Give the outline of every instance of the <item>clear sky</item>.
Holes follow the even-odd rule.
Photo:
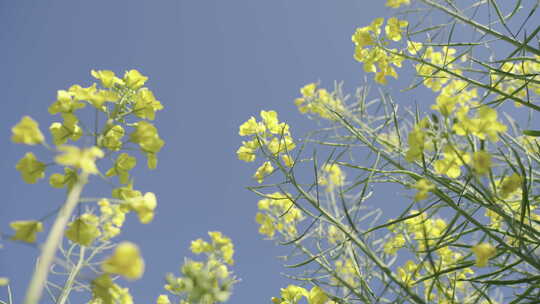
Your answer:
[[[250,1],[246,0],[108,1],[14,1],[0,0],[0,81],[2,89],[2,109],[0,113],[0,157],[3,197],[0,206],[0,230],[8,233],[10,220],[40,218],[60,205],[65,192],[49,188],[45,179],[36,185],[26,185],[15,170],[15,163],[29,150],[45,155],[44,151],[10,143],[10,129],[24,115],[30,115],[39,121],[44,131],[53,120],[46,110],[56,97],[56,89],[66,89],[73,84],[91,85],[90,69],[110,69],[120,74],[134,67],[151,78],[147,85],[166,108],[158,114],[157,125],[166,144],[159,156],[160,162],[157,171],[139,170],[135,176],[136,189],[155,192],[159,203],[154,222],[147,225],[140,224],[135,216],[130,216],[120,238],[138,243],[148,264],[144,279],[128,284],[137,303],[152,303],[163,290],[163,278],[166,272],[178,272],[178,268],[187,254],[190,240],[203,236],[210,230],[219,230],[233,239],[236,247],[235,273],[241,278],[230,303],[265,303],[289,282],[279,274],[284,270],[275,256],[286,253],[257,233],[258,227],[254,220],[257,197],[243,188],[254,183],[251,177],[257,165],[237,161],[235,153],[242,139],[237,135],[240,124],[263,109],[277,109],[281,119],[290,123],[294,135],[303,133],[314,125],[298,113],[293,103],[300,87],[306,83],[320,80],[326,87],[333,87],[333,80],[345,80],[349,90],[364,80],[361,66],[352,59],[353,47],[350,38],[356,27],[367,25],[374,17],[387,16],[382,1],[350,0],[339,1],[297,0]],[[30,246],[2,241],[4,248],[0,250],[0,276],[10,276],[16,304],[22,300],[38,250]],[[89,188],[85,196],[109,195],[102,192]],[[0,299],[7,299],[4,287],[0,292]]]

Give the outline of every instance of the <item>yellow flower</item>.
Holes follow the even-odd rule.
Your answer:
[[[240,124],[239,131],[239,135],[242,136],[246,136],[258,134],[261,134],[265,132],[265,127],[263,123],[261,122],[257,122],[255,118],[251,117],[250,119],[241,125]]]
[[[106,176],[114,176],[118,175],[121,184],[127,184],[129,181],[129,171],[136,166],[136,158],[126,153],[121,153],[117,158],[113,167],[106,172]]]
[[[493,142],[498,142],[498,133],[507,131],[507,126],[497,121],[497,111],[487,106],[480,106],[474,118],[469,118],[467,115],[469,108],[464,105],[456,114],[458,121],[453,127],[453,130],[459,135],[464,136],[468,134],[471,134],[483,140],[487,138]]]
[[[138,117],[144,119],[155,120],[155,112],[163,109],[162,104],[157,100],[152,92],[146,88],[138,90],[138,91],[134,98],[135,102],[133,113]]]
[[[5,286],[7,286],[8,285],[10,281],[9,282],[9,278],[5,277],[0,277],[0,287]]]
[[[12,129],[12,135],[11,140],[15,143],[21,143],[29,145],[33,145],[42,143],[44,141],[44,137],[40,130],[37,122],[28,116],[24,116],[19,123],[16,124]]]
[[[225,236],[219,231],[211,231],[207,233],[212,238],[212,246],[221,252],[221,256],[222,255],[225,262],[231,265],[234,264],[233,256],[234,254],[234,246],[231,239]]]
[[[472,250],[476,257],[476,264],[474,264],[478,267],[486,267],[487,265],[488,260],[496,255],[496,248],[492,245],[488,243],[482,243],[475,246],[470,250]]]
[[[389,19],[388,18],[387,24],[385,27],[385,31],[387,36],[390,40],[397,41],[401,40],[402,38],[402,32],[401,28],[408,26],[408,21],[404,20],[400,20],[394,17],[393,17]]]
[[[500,184],[500,194],[503,199],[505,199],[511,194],[521,188],[522,181],[522,177],[516,173],[515,173],[510,176],[505,178]]]
[[[138,143],[141,148],[144,152],[155,153],[159,152],[164,145],[164,141],[159,137],[157,129],[154,125],[146,121],[140,121],[136,123],[136,129],[130,136],[130,140],[133,142]]]
[[[253,162],[256,158],[256,150],[257,150],[259,146],[256,138],[254,140],[246,142],[243,142],[243,145],[238,149],[236,153],[239,160],[242,160],[246,162]]]
[[[109,274],[104,274],[91,281],[92,299],[88,304],[134,304],[133,299],[129,292],[129,288],[122,288],[118,285],[114,283]]]
[[[65,144],[67,140],[70,139],[73,141],[77,141],[83,134],[82,129],[78,125],[78,120],[75,115],[70,113],[65,113],[67,114],[63,114],[64,122],[62,123],[56,122],[52,123],[49,129],[53,138],[53,142],[57,145]]]
[[[331,183],[338,186],[342,185],[344,182],[345,176],[339,165],[335,164],[326,164],[323,168],[323,170],[329,174],[329,178]]]
[[[90,174],[96,174],[99,172],[95,164],[95,160],[98,158],[102,158],[105,154],[100,149],[94,146],[89,148],[83,149],[82,150],[75,146],[61,146],[57,149],[64,153],[55,157],[55,161],[59,164],[79,168],[84,172]]]
[[[131,70],[126,72],[125,73],[123,79],[125,85],[132,89],[137,89],[143,86],[148,79],[148,77],[144,76],[138,71],[134,69]]]
[[[106,259],[101,266],[102,270],[107,273],[121,275],[128,279],[139,279],[143,275],[144,269],[144,261],[141,256],[138,247],[134,244],[130,242],[121,242],[115,249],[113,255]]]
[[[426,117],[417,123],[411,131],[408,136],[408,141],[409,147],[407,151],[405,157],[407,161],[412,162],[421,159],[423,154],[424,150],[432,150],[432,143],[428,141],[427,133],[424,129],[428,127],[428,121]]]
[[[121,125],[115,125],[105,132],[104,136],[99,141],[98,139],[98,144],[100,147],[104,147],[112,151],[117,151],[121,149],[123,144],[121,139],[125,135],[125,131]]]
[[[99,228],[98,230],[99,221],[98,217],[92,214],[86,213],[74,221],[68,224],[67,228],[65,233],[67,238],[73,242],[79,244],[83,246],[89,246],[95,239],[101,235]]]
[[[207,242],[199,238],[200,239],[195,240],[191,242],[190,250],[195,254],[199,254],[205,252],[209,252],[213,250],[213,247]]]
[[[62,188],[67,186],[68,191],[70,190],[77,181],[78,175],[77,177],[77,172],[71,168],[65,167],[64,170],[64,175],[57,173],[55,173],[50,176],[49,181],[50,185],[55,188]]]
[[[167,295],[162,295],[164,294],[160,295],[159,296],[156,301],[156,304],[171,304],[171,303]]]
[[[154,210],[157,206],[157,203],[155,194],[151,192],[147,192],[144,196],[138,196],[131,198],[127,200],[127,205],[130,209],[135,211],[137,214],[141,223],[146,224],[152,221],[154,216]]]
[[[490,153],[483,150],[478,151],[474,152],[472,160],[472,164],[473,168],[477,174],[482,175],[488,173],[492,165],[491,157]]]
[[[396,254],[397,251],[405,245],[405,239],[403,235],[399,234],[398,234],[388,240],[384,245],[384,252],[388,254]]]
[[[423,48],[423,44],[421,42],[407,41],[407,50],[411,55],[415,55]]]
[[[311,83],[306,85],[300,89],[300,93],[301,93],[303,97],[314,97],[317,86],[317,84],[315,83]]]
[[[286,301],[288,301],[285,303],[297,303],[301,298],[307,294],[307,290],[301,287],[294,285],[290,285],[285,288],[281,288],[281,297]]]
[[[96,70],[91,70],[91,75],[95,78],[101,81],[102,85],[106,88],[110,88],[116,83],[120,81],[120,79],[116,77],[114,72],[109,70],[102,70],[94,71]]]
[[[402,5],[408,5],[410,4],[410,0],[387,0],[385,5],[388,7],[394,8],[398,8]]]
[[[267,161],[261,165],[256,171],[253,177],[255,179],[256,179],[258,183],[262,183],[263,182],[265,177],[269,175],[274,172],[274,168],[272,165],[269,161]]]
[[[46,165],[38,160],[32,152],[25,153],[25,155],[16,165],[16,169],[20,172],[22,177],[24,181],[30,184],[36,183],[38,179],[44,178]]]
[[[287,167],[292,167],[294,164],[294,159],[288,155],[283,155],[281,156],[284,163]]]
[[[265,214],[261,213],[257,213],[255,218],[257,223],[260,224],[259,231],[259,233],[267,236],[272,239],[275,234],[276,227],[274,226],[273,221],[271,217]]]
[[[414,185],[413,188],[417,189],[418,191],[415,196],[414,199],[416,201],[424,200],[425,199],[429,196],[429,192],[436,188],[435,187],[431,182],[424,178],[421,178],[423,179],[419,179]]]
[[[36,240],[36,236],[37,232],[41,232],[43,229],[43,224],[38,221],[14,221],[10,223],[10,227],[15,231],[15,235],[14,235],[9,239],[13,240],[17,240],[29,243],[34,243]]]
[[[460,176],[461,172],[461,166],[465,164],[470,162],[470,156],[469,154],[459,150],[456,148],[449,145],[444,148],[443,156],[444,154],[444,159],[436,160],[434,163],[434,169],[437,174],[445,174],[451,178],[456,178]]]

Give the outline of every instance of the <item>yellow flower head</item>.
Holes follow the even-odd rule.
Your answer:
[[[258,134],[261,134],[265,132],[265,127],[263,123],[261,122],[257,122],[255,118],[256,117],[251,117],[250,119],[241,125],[240,124],[239,131],[239,135],[242,136],[246,136]]]
[[[407,50],[411,55],[415,55],[423,48],[423,44],[421,42],[407,41]]]
[[[33,145],[42,143],[44,141],[44,137],[40,130],[37,122],[28,116],[24,116],[19,123],[16,124],[12,129],[12,135],[11,140],[15,143],[21,143],[29,145]]]
[[[488,243],[481,243],[471,248],[476,257],[476,266],[479,267],[483,267],[487,266],[487,264],[488,260],[496,255],[496,248],[492,245]]]
[[[414,199],[416,201],[424,200],[425,199],[429,196],[429,192],[436,188],[435,187],[428,179],[423,178],[421,179],[420,179],[414,184],[413,188],[417,189],[418,191],[415,196]]]
[[[95,164],[95,160],[104,156],[102,150],[97,147],[93,147],[87,148],[82,150],[75,146],[61,146],[57,149],[64,153],[55,157],[55,161],[59,164],[79,168],[84,172],[90,174],[96,174],[99,172]]]
[[[156,304],[171,304],[171,302],[167,295],[163,295],[163,294],[159,296],[156,301]]]
[[[129,171],[136,166],[136,158],[126,153],[121,153],[117,158],[113,167],[106,172],[106,176],[114,176],[118,175],[119,177],[120,183],[125,184],[129,183]]]
[[[101,235],[101,233],[98,227],[99,223],[98,217],[92,214],[86,214],[83,215],[74,221],[68,224],[67,228],[65,233],[67,238],[73,242],[79,244],[83,246],[87,246],[91,245],[94,240]]]
[[[398,8],[402,5],[408,5],[410,4],[410,0],[387,0],[385,5],[388,7],[394,8]]]
[[[136,116],[140,118],[144,119],[155,120],[155,112],[163,109],[163,105],[157,100],[151,90],[145,88],[141,88],[137,93],[134,98],[135,104],[133,111]]]
[[[345,173],[341,169],[339,165],[334,163],[335,164],[325,164],[322,169],[324,174],[319,179],[319,184],[327,186],[327,191],[332,191],[335,187],[339,187],[343,185],[345,180]]]
[[[408,25],[408,21],[404,20],[400,20],[394,17],[388,19],[386,27],[385,25],[385,30],[387,37],[391,40],[396,41],[400,41],[402,38],[402,32],[401,28],[409,26]]]
[[[137,89],[143,86],[148,79],[148,77],[144,76],[138,71],[134,69],[131,70],[126,72],[125,73],[123,79],[125,85],[132,89]]]
[[[26,183],[32,184],[36,183],[38,179],[44,178],[46,165],[38,160],[32,152],[27,152],[23,158],[19,160],[19,161],[16,165],[16,169],[20,172],[23,179]]]
[[[274,172],[274,168],[270,162],[268,161],[267,161],[261,165],[256,171],[253,177],[255,179],[256,179],[258,183],[262,183],[264,180],[264,178]]]
[[[510,176],[505,178],[504,179],[500,184],[500,194],[503,199],[505,199],[509,196],[516,191],[521,188],[522,181],[522,177],[516,173],[515,173]]]
[[[143,276],[144,268],[144,261],[141,256],[138,247],[134,244],[130,242],[122,242],[116,247],[112,256],[105,260],[101,266],[102,270],[107,273],[116,274],[121,275],[128,279],[138,279]]]
[[[212,247],[218,250],[223,258],[225,262],[231,265],[234,264],[233,256],[234,254],[234,246],[231,239],[225,236],[219,231],[210,231],[208,233],[212,240]]]
[[[121,80],[117,77],[116,77],[114,72],[109,70],[102,70],[94,71],[96,70],[91,70],[91,75],[95,78],[101,81],[102,85],[106,88],[110,88],[116,83],[120,81]]]
[[[43,229],[43,224],[38,221],[14,221],[10,223],[10,227],[15,231],[15,235],[14,235],[9,239],[13,240],[17,240],[29,243],[34,243],[36,240],[36,236],[37,232],[41,232]]]
[[[78,177],[77,173],[74,169],[66,167],[64,169],[64,175],[57,173],[52,174],[50,177],[49,182],[52,187],[57,188],[62,188],[67,186],[67,189],[70,190],[76,182]]]
[[[190,250],[195,254],[199,254],[205,252],[211,252],[213,249],[212,245],[202,239],[198,239],[191,242]]]
[[[491,157],[490,153],[483,150],[478,151],[474,152],[472,159],[472,165],[475,172],[480,175],[484,175],[484,174],[488,173],[492,165]]]
[[[307,294],[308,294],[307,290],[301,287],[294,285],[290,285],[285,288],[281,288],[281,297],[286,301],[288,301],[285,303],[297,303],[301,298]]]
[[[72,141],[76,141],[83,135],[83,131],[78,125],[78,120],[76,116],[70,113],[65,113],[67,114],[63,114],[64,121],[63,123],[55,122],[50,125],[49,130],[51,133],[55,145],[61,145],[67,142],[68,139],[71,139]]]
[[[155,194],[151,192],[147,192],[144,196],[138,196],[131,198],[127,200],[127,205],[130,209],[134,210],[137,214],[141,223],[146,224],[152,221],[154,216],[154,210],[157,206],[157,203]]]

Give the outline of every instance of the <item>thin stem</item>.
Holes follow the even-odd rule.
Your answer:
[[[56,251],[63,237],[66,225],[78,203],[81,193],[88,178],[88,173],[83,173],[71,190],[51,229],[46,241],[43,247],[36,270],[33,275],[25,296],[24,304],[37,304],[42,295],[43,289],[47,281],[48,274],[56,253]]]
[[[79,255],[79,259],[77,263],[74,268],[73,267],[68,278],[65,284],[61,294],[58,300],[57,304],[62,304],[66,303],[67,300],[72,289],[75,279],[80,271],[84,263],[85,251],[86,247],[82,246],[80,246]]]

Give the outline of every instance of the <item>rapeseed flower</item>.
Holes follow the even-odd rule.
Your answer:
[[[38,161],[35,155],[31,152],[27,152],[23,158],[19,160],[16,166],[16,170],[19,171],[23,179],[27,183],[32,184],[36,183],[40,179],[45,178],[45,170],[46,166],[45,163]]]
[[[101,235],[101,233],[98,227],[99,225],[99,218],[95,215],[87,213],[82,215],[78,218],[72,222],[68,224],[65,234],[68,239],[75,243],[79,244],[83,246],[87,246],[91,245],[94,240]]]
[[[29,116],[24,116],[19,123],[16,124],[12,129],[12,135],[11,140],[15,143],[20,143],[24,144],[31,145],[39,144],[44,142],[44,137],[39,128],[39,124]]]
[[[488,260],[496,255],[496,248],[492,245],[488,243],[481,243],[471,248],[476,257],[476,261],[475,265],[478,267],[486,267],[487,265]]]
[[[36,233],[43,231],[43,224],[38,221],[26,221],[14,221],[10,223],[10,227],[16,232],[10,239],[12,240],[21,241],[29,243],[35,243],[36,239]]]
[[[144,261],[141,256],[138,247],[134,244],[130,242],[121,242],[115,249],[113,255],[106,259],[101,266],[102,270],[107,273],[121,275],[126,278],[132,280],[142,277],[144,270]]]
[[[61,146],[57,149],[63,153],[55,157],[55,161],[59,164],[67,166],[71,166],[75,168],[80,168],[84,172],[90,174],[96,174],[99,172],[97,168],[95,163],[96,159],[101,158],[105,155],[102,150],[94,146],[89,148],[84,149],[80,149],[75,146]]]

